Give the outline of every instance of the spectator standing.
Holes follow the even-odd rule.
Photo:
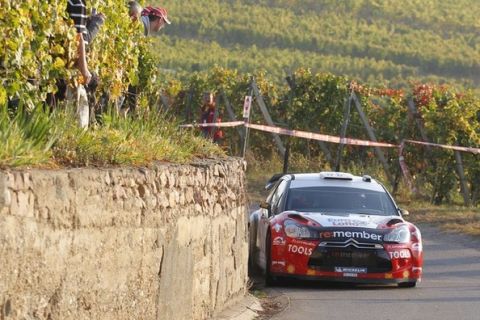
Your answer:
[[[67,0],[67,12],[74,23],[77,33],[78,49],[77,66],[83,77],[84,84],[88,84],[90,81],[92,76],[88,68],[86,56],[86,46],[89,42],[84,41],[88,34],[86,26],[87,22],[87,12],[86,5],[84,0]]]
[[[88,86],[92,79],[92,75],[89,70],[87,60],[86,47],[94,38],[105,21],[105,16],[102,14],[97,14],[96,10],[92,10],[91,18],[87,16],[87,8],[84,0],[67,0],[67,12],[69,16],[73,20],[77,33],[78,48],[77,57],[77,62],[76,64],[82,76],[80,83],[77,87],[74,94],[69,95],[72,99],[76,101],[77,113],[80,127],[84,128],[88,127],[89,121],[89,112],[90,114],[87,92],[84,86]]]
[[[216,108],[215,98],[213,94],[208,92],[204,94],[200,123],[220,123],[221,119],[218,115]],[[213,127],[201,127],[202,134],[205,138],[212,139],[214,143],[221,144],[224,138],[224,134],[221,128]]]
[[[91,89],[96,87],[98,80],[96,76],[91,74],[88,67],[87,58],[88,46],[96,36],[100,28],[104,24],[106,17],[101,13],[97,13],[92,10],[92,15],[88,18],[86,14],[87,11],[85,1],[73,0],[67,0],[67,12],[69,16],[74,22],[77,33],[78,49],[76,65],[82,76],[82,82]],[[58,101],[63,101],[68,96],[72,97],[72,92],[67,92],[67,79],[57,79],[56,83],[57,89],[56,93],[47,95],[47,105],[54,108],[57,106]]]
[[[140,21],[141,21],[144,27],[144,35],[148,37],[162,29],[166,24],[172,24],[168,18],[166,8],[148,6],[141,11]],[[139,93],[139,87],[134,85],[129,85],[126,99],[125,100],[125,104],[122,108],[122,113],[134,112],[136,108],[137,104],[137,97]],[[130,11],[132,8],[137,6],[131,2],[129,4],[129,14],[136,11]],[[134,20],[131,14],[130,17]]]

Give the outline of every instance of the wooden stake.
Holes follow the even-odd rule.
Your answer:
[[[224,90],[222,88],[220,92],[225,106],[225,107],[231,121],[236,121],[236,117],[233,109],[228,99]],[[238,127],[236,128],[240,136],[241,141],[245,140],[244,139],[244,133],[242,129]]]
[[[343,122],[340,134],[341,139],[345,138],[350,118],[351,110],[351,106],[353,91],[347,100],[346,103],[344,107],[344,111]],[[337,155],[335,165],[335,171],[340,171],[341,167],[341,163],[342,155],[344,147],[344,143],[340,143],[337,150]]]
[[[368,134],[371,141],[377,142],[377,140],[373,130],[370,125],[367,117],[363,110],[356,94],[353,91],[352,97],[361,120]],[[392,186],[394,185],[394,180],[390,174],[388,164],[382,151],[379,147],[374,147],[375,152],[384,169],[387,178]]]
[[[273,126],[274,126],[273,120],[272,120],[262,96],[259,91],[258,87],[253,78],[251,82],[251,87],[256,98],[257,104],[259,106],[263,116],[268,125]],[[281,155],[284,156],[285,152],[285,148],[278,134],[272,133],[274,140],[275,143]]]
[[[461,192],[463,196],[465,206],[470,206],[470,198],[469,194],[470,194],[466,180],[463,167],[463,163],[461,155],[459,151],[454,151],[456,161],[456,165],[457,171],[459,177],[460,183]]]

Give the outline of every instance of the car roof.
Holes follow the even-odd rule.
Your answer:
[[[318,173],[307,173],[289,174],[291,182],[290,187],[291,189],[309,187],[341,187],[356,188],[381,192],[385,192],[384,187],[374,179],[369,176],[357,176],[341,172],[322,172]]]

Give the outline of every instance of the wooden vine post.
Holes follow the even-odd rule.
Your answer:
[[[229,101],[227,96],[224,90],[222,88],[220,91],[220,95],[223,100],[224,105],[230,120],[231,121],[237,121],[237,119],[233,108]],[[239,134],[241,141],[243,141],[244,137],[244,133],[242,129],[238,127],[237,126],[237,131]]]
[[[363,110],[356,94],[353,91],[352,98],[358,112],[361,120],[366,130],[371,141],[377,142],[377,140],[373,130],[370,125],[367,117]],[[374,150],[378,158],[382,165],[388,180],[393,187],[394,184],[394,180],[390,173],[388,165],[383,152],[380,147],[374,146]]]
[[[348,126],[350,120],[351,110],[351,106],[353,91],[352,91],[349,97],[346,101],[344,107],[344,111],[342,129],[341,127],[340,138],[342,142],[345,137],[346,137],[346,134]],[[337,151],[337,155],[335,163],[335,171],[340,171],[341,167],[341,162],[344,146],[345,144],[341,142],[338,147]]]
[[[459,151],[454,151],[456,165],[456,169],[459,179],[460,187],[461,191],[464,201],[465,206],[470,206],[469,189],[466,180],[464,172],[463,163],[461,155]],[[410,97],[407,102],[408,110],[411,115],[415,121],[418,130],[423,141],[424,142],[430,142],[426,133],[425,129],[421,120],[421,116],[418,112],[416,108],[412,97]],[[427,146],[427,152],[429,155],[429,159],[430,165],[435,166],[435,162],[432,154],[430,146]]]
[[[273,120],[272,120],[262,96],[254,79],[252,78],[251,84],[251,88],[255,97],[256,97],[256,102],[260,109],[264,118],[268,125],[273,126],[274,126]],[[272,133],[273,139],[282,157],[285,155],[285,148],[278,134]]]

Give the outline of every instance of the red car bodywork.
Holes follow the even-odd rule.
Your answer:
[[[421,237],[417,227],[407,222],[398,222],[407,225],[412,235],[409,243],[402,244],[392,243],[383,243],[379,238],[399,225],[380,224],[378,229],[368,229],[346,228],[336,227],[324,228],[319,224],[296,212],[294,213],[285,212],[272,219],[269,224],[270,244],[269,271],[270,275],[308,277],[328,280],[376,283],[388,283],[415,282],[421,279],[423,260]],[[322,239],[299,239],[288,237],[285,233],[284,220],[293,220],[317,228],[322,235]],[[352,255],[366,255],[373,250],[383,255],[382,260],[386,265],[378,272],[369,272],[369,267],[364,265],[368,257],[357,257],[359,265],[342,265],[342,258],[349,260],[356,259]],[[330,261],[330,267],[315,265],[312,261],[318,251],[322,249],[320,245],[325,242],[340,243],[346,246],[338,248],[330,248],[329,256],[330,260],[337,258],[337,262]],[[351,235],[366,235],[375,236],[377,241],[373,241],[369,244],[378,245],[376,250],[370,248],[363,250],[357,247],[364,243],[365,239],[356,239]],[[339,234],[344,237],[334,237]],[[347,250],[352,247],[355,250]]]
[[[380,183],[368,176],[359,177],[344,173],[327,172],[318,174],[291,174],[278,177],[268,185],[271,192],[266,201],[250,217],[250,239],[249,248],[251,265],[257,265],[265,271],[267,282],[278,276],[284,276],[325,280],[367,283],[397,283],[401,286],[412,287],[422,278],[423,252],[421,234],[417,227],[403,219],[408,212],[399,208],[389,193]]]

